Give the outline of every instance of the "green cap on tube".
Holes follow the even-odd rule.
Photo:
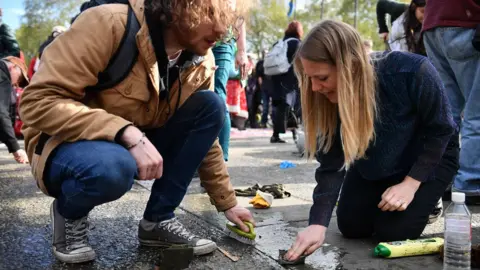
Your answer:
[[[383,245],[380,244],[376,246],[374,250],[374,256],[381,257],[387,257],[391,255],[391,251],[386,247]]]

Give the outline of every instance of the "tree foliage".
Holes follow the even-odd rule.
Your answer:
[[[297,10],[294,17],[288,18],[285,1],[265,0],[258,0],[250,14],[247,38],[253,52],[258,53],[272,46],[274,42],[282,36],[288,22],[295,19],[299,21],[303,24],[305,33],[322,19],[336,19],[354,25],[355,11],[355,0],[310,0],[304,9]],[[376,5],[379,0],[358,0],[357,13],[357,29],[363,38],[372,40],[374,44],[374,49],[380,50],[384,49],[384,45],[378,36],[378,27],[376,17]],[[322,15],[322,2],[323,4],[323,18]],[[402,0],[403,3],[408,0]]]
[[[16,37],[20,45],[21,49],[24,53],[27,60],[33,57],[37,54],[39,47],[47,38],[51,33],[53,27],[59,25],[68,26],[71,18],[77,13],[81,4],[85,0],[24,0],[24,5],[25,13],[22,18],[22,22],[16,33]]]
[[[384,49],[383,41],[379,38],[378,33],[378,26],[376,16],[376,8],[377,0],[358,0],[357,23],[357,29],[363,38],[372,40],[374,45],[374,49]],[[337,14],[340,20],[344,22],[349,24],[354,25],[355,13],[355,0],[342,0]]]
[[[251,47],[250,51],[260,54],[263,49],[267,49],[283,36],[284,30],[288,23],[287,10],[285,4],[274,1],[266,1],[258,0],[254,6],[255,8],[251,9],[247,21],[247,39]]]
[[[304,32],[307,33],[315,24],[319,22],[323,19],[340,19],[337,15],[339,6],[338,4],[338,0],[311,0],[311,2],[307,5],[305,9],[298,11],[295,19],[299,21],[303,24],[304,28]]]

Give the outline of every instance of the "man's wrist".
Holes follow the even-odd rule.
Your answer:
[[[238,203],[234,203],[236,204],[232,206],[223,211],[224,212],[226,212],[234,208],[238,205]]]
[[[119,130],[115,136],[114,141],[119,144],[123,144],[122,140],[121,139],[123,135],[125,130],[130,126],[133,124],[129,124],[125,126]]]
[[[132,145],[138,142],[144,135],[139,129],[132,125],[128,125],[124,130],[122,135],[121,135],[119,140],[121,144],[125,146]]]

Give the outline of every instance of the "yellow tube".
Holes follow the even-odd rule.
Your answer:
[[[423,255],[439,253],[443,244],[444,244],[444,239],[440,238],[430,238],[426,239],[410,240],[390,242],[380,243],[375,247],[374,252],[374,256],[388,258],[393,258],[402,257]]]

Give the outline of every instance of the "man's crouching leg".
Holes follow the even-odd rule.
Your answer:
[[[78,263],[95,260],[95,252],[89,244],[87,236],[89,226],[87,218],[88,214],[95,206],[116,200],[131,189],[137,169],[136,162],[127,150],[118,144],[104,141],[81,141],[72,143],[65,143],[59,146],[51,156],[46,168],[45,183],[48,191],[55,199],[51,206],[51,222],[53,238],[53,251],[56,258],[65,263]]]
[[[151,195],[144,214],[144,218],[139,224],[139,240],[141,244],[149,246],[160,246],[167,247],[175,245],[188,245],[193,247],[195,255],[203,255],[215,251],[216,245],[213,241],[201,238],[191,233],[175,218],[174,211],[180,204],[184,197],[195,172],[217,138],[224,122],[226,108],[224,102],[213,91],[198,91],[188,98],[182,106],[176,111],[172,117],[163,127],[145,132],[147,136],[163,157],[163,174],[161,178],[156,180],[152,188]]]

